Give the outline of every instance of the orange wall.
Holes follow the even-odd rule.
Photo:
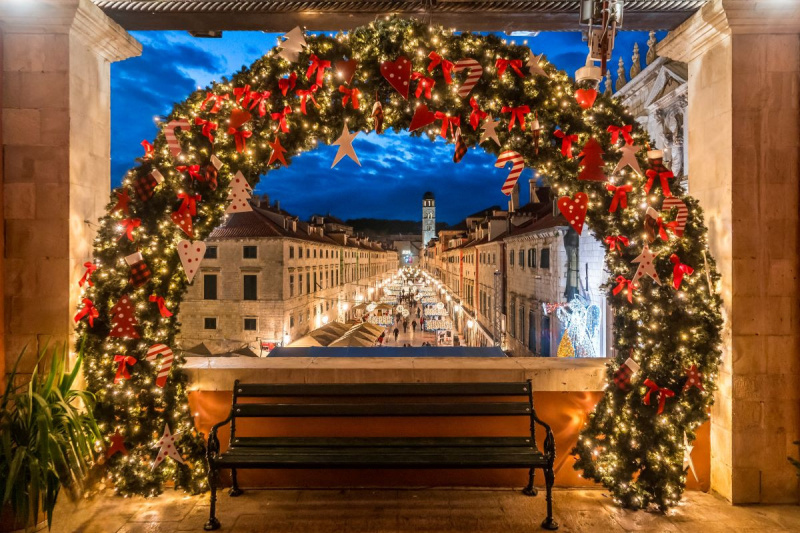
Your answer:
[[[237,422],[237,435],[242,436],[466,436],[493,436],[526,435],[530,430],[523,417],[473,417],[469,418],[364,418],[242,419]],[[528,473],[524,470],[497,469],[493,470],[294,470],[240,471],[239,477],[242,487],[369,487],[471,486],[525,486]],[[552,426],[555,438],[557,453],[555,465],[556,485],[561,487],[592,486],[592,482],[584,479],[573,469],[574,459],[569,454],[587,415],[600,398],[601,392],[543,392],[534,394],[534,405],[540,418]],[[189,398],[198,430],[206,434],[213,424],[225,418],[230,410],[231,392],[194,391]],[[692,456],[700,483],[689,474],[688,489],[708,491],[710,453],[708,423],[699,429]],[[223,451],[229,438],[229,425],[219,430]],[[543,433],[537,426],[537,439],[541,448]],[[542,473],[537,473],[537,484],[543,484]]]

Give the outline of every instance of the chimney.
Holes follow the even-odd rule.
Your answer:
[[[276,211],[280,211],[280,204],[279,200],[276,200],[275,203],[275,207]]]
[[[265,208],[269,208],[270,204],[270,199],[268,194],[265,194],[261,195],[260,200],[258,203],[258,207]]]
[[[540,201],[537,194],[537,189],[538,189],[535,177],[531,177],[529,181],[530,203],[537,203]]]
[[[512,190],[510,197],[509,204],[509,212],[515,212],[519,206],[519,182],[517,182]]]

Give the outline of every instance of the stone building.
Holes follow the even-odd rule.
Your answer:
[[[332,217],[313,216],[308,224],[266,202],[248,212],[229,215],[221,226],[213,231],[207,241],[207,252],[200,269],[183,302],[180,314],[182,346],[189,347],[204,341],[229,341],[248,345],[258,351],[262,344],[283,345],[330,321],[345,320],[351,308],[377,290],[377,284],[397,270],[397,253],[367,239],[352,237],[352,229]]]
[[[423,246],[427,245],[430,240],[436,236],[435,200],[433,193],[429,191],[423,194],[422,209],[422,236]]]

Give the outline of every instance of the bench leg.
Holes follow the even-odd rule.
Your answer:
[[[232,480],[232,487],[228,494],[232,497],[240,496],[243,492],[240,488],[238,484],[237,470],[235,468],[231,470]]]
[[[552,489],[554,482],[554,472],[551,465],[549,468],[544,470],[544,474],[546,483],[546,495],[547,515],[546,519],[542,522],[541,527],[547,530],[557,530],[559,526],[558,525],[553,518],[552,509]]]
[[[534,477],[535,469],[531,468],[529,471],[529,481],[527,486],[522,491],[524,495],[529,496],[536,496],[538,493],[537,489],[534,486]]]
[[[221,525],[219,521],[216,517],[216,502],[217,498],[216,494],[217,484],[217,473],[215,469],[209,468],[209,475],[210,497],[210,514],[209,519],[204,526],[204,530],[209,531],[220,529]]]

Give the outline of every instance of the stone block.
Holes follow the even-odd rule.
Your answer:
[[[756,429],[760,428],[763,422],[763,416],[762,414],[764,402],[757,400],[752,401],[748,400],[737,400],[732,412],[732,420],[734,427],[737,432]]]
[[[67,294],[55,294],[46,299],[40,297],[32,298],[21,297],[13,298],[10,310],[11,316],[9,322],[9,329],[17,334],[28,335],[49,335],[55,338],[64,338],[72,332],[70,311]]]
[[[732,483],[732,493],[731,497],[732,503],[737,504],[759,503],[761,499],[760,472],[758,468],[733,466],[731,479]],[[734,464],[738,464],[738,460],[744,460],[737,451],[734,451]]]
[[[770,373],[785,374],[800,374],[800,336],[796,335],[776,336],[773,335],[766,337],[766,351],[767,367]]]
[[[68,110],[63,108],[57,108],[41,112],[40,117],[41,123],[39,128],[41,137],[41,143],[50,146],[64,146],[68,145],[70,138],[70,114]]]
[[[11,108],[21,108],[21,97],[23,96],[21,93],[21,73],[13,71],[4,71],[2,74],[3,91],[2,96],[2,105],[4,109]]]
[[[38,258],[49,257],[69,257],[69,249],[68,228],[67,224],[57,224],[52,221],[30,220],[7,220],[6,225],[6,257],[24,259],[32,261]]]
[[[4,143],[11,146],[28,145],[39,145],[41,142],[41,136],[40,111],[33,109],[3,109],[2,123],[4,138]]]
[[[47,51],[47,45],[44,34],[8,33],[4,35],[3,44],[3,69],[9,71],[16,71],[39,72],[45,70],[45,59]],[[63,68],[68,68],[66,64]]]
[[[61,108],[65,109],[69,107],[69,78],[66,72],[25,72],[19,74],[19,107],[46,110]]]
[[[4,212],[6,219],[34,219],[36,212],[35,206],[36,200],[36,186],[32,183],[7,183],[4,188]]]
[[[797,290],[796,283],[798,276],[798,263],[796,259],[780,259],[770,261],[768,269],[766,294],[769,296],[793,296],[797,295]]]
[[[797,475],[796,470],[784,464],[777,468],[766,469],[761,472],[761,494],[760,503],[779,504],[797,504],[800,493],[798,490]]]
[[[35,208],[36,218],[40,220],[45,220],[62,221],[70,219],[70,196],[64,187],[47,183],[41,184],[36,183]]]

